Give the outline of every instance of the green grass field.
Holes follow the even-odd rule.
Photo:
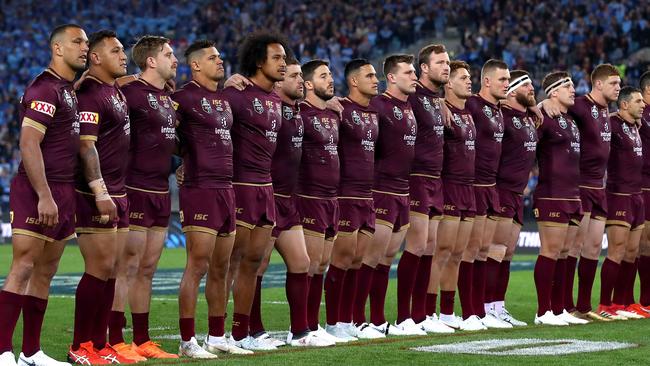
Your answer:
[[[518,365],[524,363],[528,365],[626,365],[648,364],[649,341],[646,337],[650,332],[650,320],[632,320],[621,322],[592,324],[559,328],[529,326],[510,330],[492,330],[475,333],[457,332],[453,335],[398,338],[392,337],[381,341],[361,342],[324,349],[298,349],[287,347],[274,352],[260,353],[250,356],[223,356],[217,361],[247,365],[269,364],[290,365],[306,364],[313,365],[329,365],[337,363],[355,365],[397,364],[484,365]],[[532,338],[548,340],[573,339],[592,341],[609,341],[634,343],[632,348],[608,351],[545,356],[508,356],[417,352],[410,348],[416,347],[505,338],[509,339]],[[43,329],[42,346],[47,353],[59,359],[64,359],[72,334],[74,299],[69,295],[52,294]],[[169,351],[174,351],[178,348],[177,299],[172,295],[153,295],[150,324],[152,338],[160,343]],[[536,299],[531,270],[513,271],[507,298],[508,309],[517,317],[531,323],[536,309]],[[263,315],[267,331],[286,331],[289,323],[287,305],[281,302],[286,301],[283,287],[272,287],[263,289]],[[83,262],[76,246],[69,246],[60,265],[59,274],[77,274],[83,272]],[[168,270],[181,269],[185,261],[184,251],[178,248],[164,251],[159,268]],[[196,328],[200,335],[207,331],[207,305],[204,299],[200,299],[197,311]],[[387,297],[386,314],[388,319],[395,319],[396,305],[396,280],[391,280]],[[0,276],[6,275],[11,257],[11,247],[0,245]],[[15,349],[19,350],[21,326],[19,322],[14,341]],[[535,255],[520,255],[516,260],[526,262],[534,261]],[[190,362],[194,364],[208,363],[189,360],[182,360],[170,363]],[[273,256],[272,263],[281,264],[280,256]],[[506,351],[517,347],[500,346],[500,350]],[[321,312],[321,321],[325,322],[324,306]],[[129,340],[131,334],[127,331],[125,335]],[[148,365],[162,362],[149,361]],[[598,280],[594,289],[599,288]]]

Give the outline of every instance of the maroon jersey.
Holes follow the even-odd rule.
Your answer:
[[[320,109],[307,102],[301,102],[300,107],[300,112],[304,125],[304,135],[298,181],[298,193],[321,198],[331,198],[337,196],[339,184],[339,159],[337,146],[339,138],[339,117],[334,111],[327,109]]]
[[[48,68],[34,79],[26,89],[21,101],[19,117],[21,121],[25,118],[31,119],[26,124],[42,132],[44,137],[40,144],[47,182],[73,183],[79,149],[79,136],[80,130],[78,110],[78,102],[71,82],[64,79]],[[27,176],[22,161],[18,169],[18,175]]]
[[[411,166],[414,156],[417,133],[417,124],[411,107],[408,101],[402,101],[392,96],[387,92],[372,99],[371,107],[379,113],[379,134],[376,147],[373,190],[402,194],[409,194],[409,176]]]
[[[440,94],[432,91],[418,82],[415,93],[409,96],[409,103],[411,104],[413,112],[417,122],[417,137],[415,147],[415,156],[411,170],[411,174],[426,175],[428,176],[439,177],[441,173],[443,161],[444,127],[441,110]]]
[[[358,197],[369,198],[373,196],[371,192],[374,176],[374,165],[375,145],[378,137],[379,123],[378,113],[369,106],[365,107],[345,97],[340,103],[344,106],[339,134],[339,140],[340,178],[339,196],[346,197]]]
[[[537,116],[528,109],[524,112],[519,111],[503,104],[502,109],[504,124],[504,133],[502,150],[497,177],[497,183],[499,188],[508,190],[520,194],[524,191],[529,179],[529,173],[535,162],[536,148],[538,138],[536,130],[536,124]]]
[[[551,198],[569,198],[573,199],[579,197],[579,191],[578,184],[580,176],[579,162],[580,158],[580,133],[576,124],[570,114],[563,114],[553,119],[544,112],[544,120],[537,129],[539,141],[537,147],[537,156],[539,168],[539,180],[535,193],[536,197]]]
[[[574,105],[569,108],[569,113],[575,121],[579,129],[582,141],[580,155],[580,185],[599,188],[604,186],[604,177],[610,150],[611,132],[608,108],[595,102],[588,94],[584,96],[576,97]]]
[[[300,110],[297,104],[290,105],[282,102],[282,122],[277,139],[277,148],[272,162],[271,171],[274,193],[285,195],[292,195],[295,191],[297,183],[302,153],[302,147],[304,131],[304,125],[300,114]]]
[[[496,181],[502,147],[502,141],[504,133],[504,127],[503,116],[499,105],[491,103],[484,99],[480,95],[476,94],[471,96],[466,103],[466,109],[471,113],[476,129],[476,149],[475,172],[475,184],[494,184]]]
[[[476,131],[471,113],[466,109],[458,109],[450,103],[445,102],[451,113],[452,121],[450,127],[445,127],[444,159],[443,163],[442,178],[445,182],[468,185],[474,183],[475,173],[475,145]]]
[[[175,131],[176,117],[173,103],[168,92],[163,89],[159,89],[143,80],[139,79],[120,88],[126,97],[131,124],[131,141],[129,153],[129,164],[126,182],[128,186],[147,190],[168,191],[168,178],[171,168],[171,157],[175,147],[176,139]]]
[[[618,116],[613,116],[611,119],[611,130],[612,134],[611,147],[611,152],[609,157],[607,173],[607,182],[606,186],[608,191],[616,193],[640,193],[642,186],[642,170],[644,162],[642,143],[638,126],[633,123],[628,123]]]
[[[125,185],[130,139],[130,121],[125,97],[115,85],[107,84],[89,75],[82,83],[77,92],[79,105],[80,139],[94,141],[99,157],[101,173],[109,193],[117,195],[126,193]],[[77,189],[86,192],[91,192],[84,175],[81,171],[77,176]]]
[[[234,88],[228,88],[223,91],[230,103],[233,113],[233,127],[231,131],[233,143],[234,182],[252,183],[261,184],[271,183],[271,170],[272,158],[276,149],[278,132],[282,124],[281,109],[281,100],[274,91],[268,92],[256,85],[248,85],[244,91],[239,91]]]
[[[195,81],[191,81],[171,96],[177,105],[176,111],[179,122],[177,130],[181,144],[184,169],[184,186],[200,188],[230,188],[231,184],[233,171],[232,156],[232,145],[230,131],[233,121],[232,112],[229,102],[225,100],[221,91],[211,91],[203,87]]]
[[[650,188],[650,105],[647,105],[644,110],[642,115],[641,122],[641,126],[639,130],[640,135],[644,149],[643,150],[644,157],[643,161],[642,178],[642,186],[645,188]]]

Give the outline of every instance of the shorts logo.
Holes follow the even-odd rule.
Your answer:
[[[144,213],[140,212],[130,212],[129,214],[129,218],[132,219],[144,219]]]
[[[594,119],[598,119],[599,115],[599,113],[598,109],[594,104],[591,109],[591,114]]]
[[[64,90],[64,98],[69,107],[72,108],[73,106],[73,99],[70,93],[66,90]]]
[[[29,224],[40,225],[41,223],[40,219],[38,218],[31,217],[27,217],[25,221],[26,224]]]
[[[351,114],[353,122],[357,125],[360,125],[361,123],[361,118],[357,112],[358,111],[352,111],[352,114]]]
[[[553,218],[560,218],[561,214],[560,212],[549,212],[548,217]]]
[[[617,217],[626,217],[626,211],[624,210],[622,211],[616,211],[615,214]]]
[[[512,120],[513,124],[516,129],[520,129],[522,127],[521,120],[517,117],[513,117]]]
[[[258,98],[255,98],[252,103],[254,111],[259,114],[261,114],[264,112],[264,108],[261,102]]]
[[[393,112],[394,116],[397,120],[401,120],[403,118],[403,114],[401,110],[396,106],[393,107]]]
[[[427,97],[423,97],[422,99],[421,97],[421,102],[423,106],[423,107],[426,111],[430,111],[432,106]]]
[[[535,208],[533,211],[533,213],[535,218],[539,218],[540,216],[539,209]]]
[[[53,117],[56,111],[56,107],[53,105],[49,103],[40,101],[32,101],[30,106],[30,110],[31,109],[49,116]]]
[[[562,129],[566,129],[568,126],[568,125],[565,118],[562,116],[560,116],[558,120],[559,125]]]
[[[83,111],[79,113],[79,122],[82,123],[98,124],[99,122],[99,114],[94,112]]]
[[[411,207],[412,206],[418,207],[420,205],[420,201],[414,200],[413,199],[410,203]]]
[[[208,214],[195,214],[194,216],[194,220],[197,221],[207,221],[208,219]]]
[[[204,96],[201,100],[201,106],[204,112],[211,114],[212,112],[212,108],[210,104],[206,98]]]
[[[456,210],[456,206],[454,205],[449,204],[445,204],[444,206],[443,204],[443,210],[448,211],[454,211]]]
[[[237,213],[235,214],[243,214],[244,210],[243,208],[236,208],[235,212]]]
[[[311,218],[304,217],[302,220],[302,223],[305,224],[309,224],[314,225],[316,224],[315,219]]]
[[[486,105],[486,106],[483,107],[483,111],[487,118],[488,117],[490,120],[493,116],[492,111],[490,107]]]
[[[376,214],[385,215],[387,215],[389,210],[387,209],[380,208],[376,208],[375,211]]]
[[[347,227],[351,226],[351,221],[349,220],[339,220],[339,226],[342,227]]]
[[[154,95],[150,93],[149,93],[147,97],[148,102],[151,108],[156,109],[158,109],[159,106],[158,101]]]
[[[289,120],[291,120],[293,117],[293,111],[291,107],[287,106],[283,106],[283,115],[284,119]]]

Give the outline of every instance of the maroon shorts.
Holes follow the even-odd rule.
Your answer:
[[[235,194],[233,188],[195,188],[182,186],[179,191],[180,217],[183,232],[203,232],[219,236],[231,236],[235,234],[236,228],[235,205]]]
[[[583,216],[581,207],[581,203],[579,199],[560,199],[538,198],[534,200],[534,214],[537,221],[538,225],[555,226],[561,226],[570,225],[579,226]]]
[[[159,231],[166,231],[169,224],[169,220],[171,213],[171,201],[169,192],[149,191],[138,188],[131,187],[127,187],[127,195],[129,203],[129,229],[135,231],[145,231],[149,229]]]
[[[580,198],[582,206],[583,214],[590,214],[590,218],[603,221],[608,220],[608,206],[605,188],[598,188],[580,187]]]
[[[100,223],[101,216],[97,208],[94,194],[90,193],[77,191],[76,198],[76,230],[77,234],[85,234],[113,232],[127,232],[129,229],[129,202],[126,194],[111,197],[117,209],[117,217],[114,222],[103,224]]]
[[[418,214],[427,216],[430,219],[438,219],[442,218],[444,201],[443,194],[443,187],[441,179],[428,176],[416,175],[411,175],[409,180],[410,194],[410,210],[411,214]]]
[[[513,221],[520,225],[523,225],[523,195],[506,189],[497,188],[499,196],[499,202],[501,207],[499,211],[496,216],[504,218],[513,219]]]
[[[58,208],[58,216],[59,224],[52,228],[47,228],[41,225],[37,208],[38,204],[38,197],[31,184],[26,176],[16,175],[11,182],[10,191],[10,216],[12,231],[12,235],[20,234],[37,238],[44,240],[48,242],[69,240],[75,237],[75,215],[76,205],[74,183],[59,183],[49,182],[48,184],[54,200]]]
[[[399,232],[409,228],[409,213],[410,207],[408,194],[398,194],[383,192],[373,191],[373,196],[376,220],[376,224],[380,224],[391,228],[393,232]]]
[[[645,206],[642,193],[630,194],[619,194],[611,192],[607,192],[606,194],[609,211],[606,223],[607,226],[614,225],[624,226],[629,228],[632,230],[642,229],[645,221]]]
[[[481,185],[474,185],[474,190],[476,202],[476,216],[496,216],[500,210],[501,206],[499,200],[499,194],[496,185],[487,186]]]
[[[274,194],[276,214],[276,224],[272,232],[272,237],[277,238],[281,232],[298,228],[302,228],[300,216],[298,210],[295,196],[289,196]]]
[[[444,218],[451,219],[458,219],[471,222],[476,215],[476,205],[474,189],[473,185],[455,184],[457,183],[444,182],[443,196],[444,196]]]
[[[250,229],[257,227],[266,227],[271,228],[275,225],[276,219],[276,211],[272,184],[263,184],[233,183],[236,199],[236,224],[243,227]]]
[[[645,221],[650,221],[650,189],[646,189],[644,188],[642,192],[643,194],[645,213]]]
[[[374,233],[375,227],[375,214],[373,200],[372,198],[346,198],[338,198],[340,215],[339,222],[339,235],[350,235],[358,230],[360,232],[370,236]]]
[[[339,213],[339,206],[336,198],[321,198],[309,197],[297,195],[296,200],[297,207],[300,214],[302,224],[305,235],[324,237],[327,240],[335,240],[338,231]]]

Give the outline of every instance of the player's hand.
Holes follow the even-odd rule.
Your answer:
[[[52,197],[53,196],[48,196],[50,197],[41,198],[38,203],[37,208],[39,216],[39,220],[42,225],[49,228],[56,226],[59,222],[58,207]]]
[[[175,175],[176,175],[177,184],[179,187],[182,186],[184,179],[184,167],[185,166],[181,165],[177,168]]]
[[[444,101],[445,100],[441,98],[439,103],[441,106],[441,110],[442,118],[444,126],[449,127],[451,126],[452,120],[452,114],[451,112]]]
[[[225,81],[224,86],[225,88],[229,87],[233,87],[239,91],[243,91],[247,86],[252,85],[252,82],[241,74],[234,74]]]
[[[547,99],[545,100],[544,100],[540,103],[544,111],[551,117],[557,117],[561,115],[561,109],[549,100]]]
[[[130,83],[139,79],[139,74],[131,74],[133,75],[128,75],[120,77],[116,79],[116,83],[118,87],[122,87]]]
[[[535,114],[539,121],[542,121],[543,119],[543,115],[541,111],[538,106],[529,107],[529,109]]]
[[[117,216],[117,210],[115,205],[112,199],[102,200],[96,201],[96,205],[98,210],[100,214],[100,224],[105,224],[114,222]]]
[[[333,98],[329,99],[326,103],[326,108],[331,110],[335,112],[339,115],[340,118],[342,118],[342,113],[344,109],[340,101],[344,98],[339,97],[335,96]]]
[[[73,85],[74,90],[78,90],[82,82],[85,80],[89,73],[89,69],[88,69],[84,71],[80,77]]]

